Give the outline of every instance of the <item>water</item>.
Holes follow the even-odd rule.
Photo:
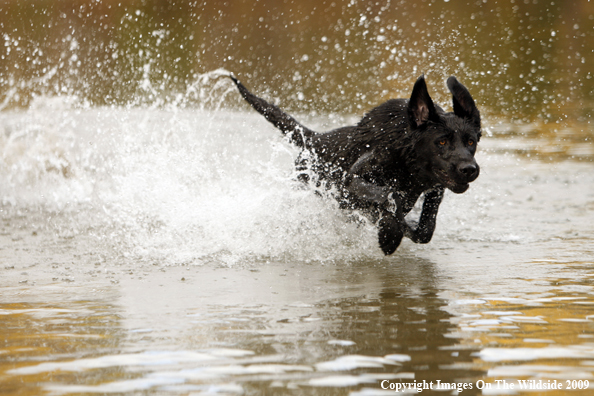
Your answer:
[[[0,9],[0,395],[142,395],[378,395],[416,392],[415,383],[426,394],[568,394],[589,394],[594,383],[594,192],[592,112],[594,80],[587,66],[593,62],[594,8],[588,1],[458,2],[261,1],[157,2],[131,0],[120,2],[4,2]],[[391,97],[407,97],[417,76],[425,72],[432,98],[449,109],[445,78],[454,73],[469,88],[482,112],[484,132],[477,155],[482,174],[465,195],[445,194],[432,243],[418,246],[406,239],[395,254],[386,258],[379,249],[374,226],[296,181],[293,166],[297,154],[264,119],[243,103],[222,67],[235,73],[253,91],[282,105],[315,131],[355,123],[365,111]]]
[[[439,382],[472,384],[476,393],[477,380],[493,386],[489,394],[507,394],[501,379],[518,387],[517,380],[593,380],[594,365],[593,256],[594,176],[590,160],[594,152],[582,150],[581,160],[564,160],[566,153],[543,152],[529,140],[513,137],[513,125],[486,126],[500,137],[484,138],[477,156],[483,172],[466,195],[446,194],[435,235],[430,245],[416,245],[406,240],[393,257],[384,257],[378,247],[374,227],[339,210],[330,198],[318,196],[294,180],[292,166],[296,153],[260,116],[249,111],[160,108],[79,107],[65,99],[41,98],[29,110],[4,112],[2,120],[2,243],[0,386],[4,394],[382,394],[381,383]],[[309,124],[321,128],[327,119],[313,117]],[[351,121],[334,116],[334,123]]]

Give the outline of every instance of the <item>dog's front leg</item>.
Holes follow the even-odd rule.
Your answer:
[[[345,174],[344,191],[349,199],[355,202],[364,203],[364,206],[371,204],[377,211],[380,218],[378,225],[378,234],[380,246],[385,255],[390,255],[398,248],[404,235],[406,224],[404,219],[403,208],[398,195],[393,193],[394,188],[367,181],[376,179],[376,159],[372,152],[368,152],[361,156]],[[394,211],[394,202],[396,207]]]
[[[398,198],[391,193],[389,188],[372,184],[355,175],[350,179],[346,190],[349,195],[355,196],[358,200],[370,203],[376,207],[380,214],[381,218],[378,224],[379,232],[378,230],[379,243],[382,250],[386,255],[392,254],[397,249],[401,242],[406,228],[407,228],[402,211],[402,206]],[[395,202],[396,212],[393,208]],[[394,200],[392,203],[390,197]]]
[[[416,243],[429,243],[435,230],[437,213],[444,194],[444,190],[441,186],[425,193],[425,196],[421,214],[418,223],[412,222],[406,222],[406,226],[404,234],[406,236]]]
[[[380,220],[378,224],[378,236],[380,247],[385,255],[389,255],[395,252],[400,244],[404,234],[405,223],[400,219],[398,215],[388,212]]]

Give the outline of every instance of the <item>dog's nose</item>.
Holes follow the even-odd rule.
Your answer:
[[[479,168],[477,164],[473,163],[466,163],[468,164],[464,164],[460,165],[458,169],[460,173],[466,177],[469,181],[471,181],[475,180],[478,176]]]

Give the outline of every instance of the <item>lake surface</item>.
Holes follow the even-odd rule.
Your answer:
[[[2,229],[0,386],[4,394],[267,394],[382,394],[381,381],[400,383],[440,381],[472,384],[476,393],[477,380],[493,386],[490,394],[506,394],[496,379],[517,385],[517,380],[594,380],[594,248],[594,176],[591,151],[581,150],[581,161],[556,157],[538,160],[538,144],[518,137],[484,137],[477,157],[483,172],[465,195],[446,194],[432,243],[418,246],[406,240],[393,256],[382,256],[373,225],[352,220],[329,197],[320,197],[293,179],[292,163],[296,153],[263,118],[252,112],[98,108],[76,109],[50,98],[27,111],[4,112],[2,120],[3,186]]]
[[[149,2],[0,2],[0,102],[0,395],[142,394],[147,395],[377,395],[407,393],[468,395],[548,394],[590,395],[594,382],[594,137],[591,121],[593,105],[594,9],[590,2],[322,2]],[[356,122],[368,109],[391,97],[408,97],[417,76],[425,72],[431,96],[447,110],[451,101],[443,80],[453,73],[470,89],[483,115],[483,137],[476,157],[482,173],[465,194],[446,193],[432,243],[418,246],[406,239],[394,255],[385,257],[378,248],[376,227],[296,181],[293,166],[297,153],[272,126],[242,102],[230,80],[221,76],[231,70],[254,92],[281,105],[314,130],[322,131]]]

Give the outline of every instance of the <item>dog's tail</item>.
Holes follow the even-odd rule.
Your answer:
[[[237,86],[242,96],[252,107],[266,118],[269,122],[282,131],[282,133],[288,137],[290,142],[301,148],[309,148],[311,145],[311,139],[316,133],[298,122],[292,117],[284,112],[278,107],[267,102],[248,91],[242,83],[237,80],[234,76],[229,76]]]

